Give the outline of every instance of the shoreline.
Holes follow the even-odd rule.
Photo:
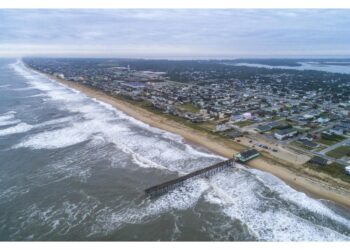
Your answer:
[[[177,122],[159,114],[156,114],[146,109],[115,97],[94,88],[75,82],[62,79],[29,68],[35,71],[70,88],[77,90],[90,97],[109,104],[128,115],[151,126],[179,135],[187,142],[191,144],[207,150],[213,153],[226,158],[231,158],[236,153],[243,149],[244,147],[227,139],[220,138],[220,137],[197,130],[179,122]],[[315,177],[316,174],[310,175],[300,171],[302,166],[298,166],[286,163],[282,163],[270,158],[265,155],[261,155],[260,157],[250,161],[244,165],[248,167],[267,172],[279,178],[291,187],[312,197],[318,199],[328,200],[342,206],[347,209],[350,209],[350,189],[341,187],[334,187],[329,184],[327,180],[321,179],[322,175]]]

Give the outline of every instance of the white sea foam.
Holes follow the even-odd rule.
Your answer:
[[[70,116],[68,117],[64,117],[50,120],[34,125],[35,128],[38,128],[47,126],[56,124],[72,122],[76,119],[75,118],[74,116]]]
[[[11,111],[4,113],[0,115],[0,126],[4,126],[16,124],[20,122],[20,120],[16,119],[15,116],[16,112],[14,111]]]
[[[290,202],[298,205],[298,206],[318,214],[321,214],[346,226],[350,227],[350,221],[336,214],[322,203],[318,200],[309,198],[305,193],[299,192],[287,185],[281,180],[271,174],[257,170],[251,169],[250,171],[260,178],[266,185],[269,189],[279,194],[281,198]]]
[[[149,160],[146,158],[138,154],[132,153],[133,162],[137,164],[138,166],[146,168],[152,168],[163,169],[167,169],[167,168]]]
[[[227,158],[219,156],[220,155],[215,155],[211,153],[208,153],[194,149],[193,147],[188,144],[185,144],[186,148],[186,150],[189,154],[198,156],[203,157],[210,158],[214,158],[223,160],[227,160]]]
[[[0,204],[2,204],[7,202],[10,200],[14,199],[14,198],[24,194],[28,192],[29,190],[29,188],[25,187],[21,187],[19,185],[13,186],[1,191],[0,194]]]
[[[36,89],[37,88],[31,87],[25,87],[21,88],[16,88],[10,89],[13,91],[24,91]]]
[[[0,115],[0,122],[3,121],[7,121],[15,118],[15,116],[16,112],[14,111],[11,111],[4,113]]]
[[[191,208],[197,203],[203,192],[208,189],[208,183],[203,179],[198,179],[187,184],[152,201],[148,200],[146,201],[140,206],[133,208],[125,209],[121,210],[117,208],[108,208],[98,211],[96,221],[96,223],[92,226],[90,236],[95,235],[105,235],[122,227],[127,224],[134,224],[143,223],[156,218],[160,215],[171,211],[184,210]]]
[[[154,140],[148,136],[138,136],[128,133],[131,130],[127,128],[127,124],[134,125],[167,139],[175,139],[181,141],[181,137],[152,127],[126,115],[112,106],[103,102],[94,99],[93,102],[83,94],[79,92],[74,92],[64,86],[58,85],[53,81],[48,81],[40,76],[28,76],[28,73],[22,73],[23,69],[18,64],[15,68],[21,68],[16,70],[29,79],[29,84],[46,93],[51,100],[60,102],[60,107],[70,111],[82,113],[86,119],[91,120],[84,130],[73,132],[72,129],[67,130],[68,135],[66,136],[62,133],[67,143],[59,143],[58,140],[53,140],[49,143],[45,143],[39,138],[46,139],[50,134],[46,133],[42,135],[38,134],[21,143],[17,146],[28,146],[43,149],[46,144],[49,149],[75,144],[91,138],[93,134],[98,133],[103,134],[106,140],[114,143],[120,149],[131,156],[134,162],[141,167],[165,168],[164,158],[168,162],[169,170],[183,172],[182,170],[177,170],[173,162],[186,158],[191,159],[206,157],[218,158],[217,156],[195,150],[190,146],[186,146],[185,151],[175,146],[171,146],[162,140]],[[114,122],[117,119],[123,119],[128,123]]]
[[[94,99],[94,101],[114,112],[118,115],[118,117],[122,118],[131,122],[154,133],[159,134],[164,138],[181,143],[183,143],[183,138],[176,134],[159,129],[148,125],[132,117],[126,115],[109,104],[102,102],[98,100]],[[201,157],[219,158],[220,159],[225,160],[225,158],[220,156],[205,152],[194,149],[191,145],[185,143],[186,151],[191,155],[195,155]],[[166,150],[170,147],[168,145],[158,146],[163,152],[157,152],[157,154],[161,154],[168,157],[162,157],[168,159],[176,157],[180,157],[183,158],[183,156],[180,156],[172,151],[174,149]],[[135,141],[140,141],[145,142],[149,141],[149,138],[140,138]],[[164,142],[160,141],[158,142],[150,142],[154,147]],[[145,146],[148,147],[149,145]]]
[[[0,136],[4,136],[9,135],[20,133],[24,133],[30,130],[33,126],[26,123],[20,123],[16,125],[5,129],[0,130]]]
[[[211,203],[220,205],[223,212],[233,219],[238,220],[242,223],[247,226],[251,234],[261,240],[276,241],[318,241],[341,240],[349,240],[350,238],[324,226],[316,224],[299,216],[297,211],[289,211],[289,207],[283,207],[283,203],[276,197],[266,197],[262,196],[261,192],[265,187],[252,175],[248,175],[240,171],[219,174],[212,178],[212,190],[204,197]],[[284,189],[286,185],[281,182],[276,187],[276,193],[279,188],[284,195],[282,201],[287,197],[291,197],[302,196],[302,199],[292,200],[298,206],[305,201],[310,206],[318,207],[318,213],[322,216],[343,223],[346,227],[350,227],[349,221],[337,215],[318,201],[310,198],[301,193],[291,189],[287,191]],[[271,186],[269,180],[263,180],[268,182],[267,186]]]
[[[14,120],[0,121],[0,126],[5,126],[17,124],[21,121],[16,119]]]
[[[86,124],[81,124],[80,123],[81,127],[73,126],[55,130],[51,131],[46,131],[38,134],[32,135],[20,143],[13,147],[15,148],[26,147],[36,149],[52,149],[71,146],[72,145],[83,142],[89,139],[89,135],[83,131],[86,129]]]
[[[0,129],[0,136],[5,136],[14,134],[23,133],[27,132],[34,128],[38,128],[47,126],[48,125],[57,124],[67,122],[72,120],[72,118],[71,117],[67,117],[56,119],[50,120],[42,123],[31,125],[33,124],[28,124],[24,122],[22,122],[18,119],[15,119],[15,112],[9,112],[6,113],[2,116],[0,116],[0,126],[11,125],[15,125],[13,126],[2,129]]]
[[[21,230],[12,231],[9,236],[11,240],[26,239],[31,239],[33,238],[37,240],[48,239],[53,236],[59,236],[64,237],[61,239],[67,239],[65,235],[69,235],[70,231],[85,221],[96,209],[99,203],[97,200],[90,196],[85,196],[81,194],[80,198],[84,198],[84,201],[73,202],[68,200],[48,207],[42,206],[40,204],[34,203],[22,210],[17,218],[21,225]],[[36,231],[30,230],[33,224],[38,225],[38,228],[45,227],[51,230],[39,231],[41,230]]]
[[[21,97],[24,98],[30,98],[43,97],[47,97],[47,95],[43,93],[39,93],[41,94],[37,94]]]

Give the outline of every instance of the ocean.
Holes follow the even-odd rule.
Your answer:
[[[59,240],[176,241],[350,241],[350,212],[328,201],[314,199],[301,192],[295,190],[270,174],[241,166],[223,171],[209,178],[196,179],[169,193],[154,199],[147,198],[143,192],[145,188],[223,160],[223,158],[184,142],[180,136],[151,127],[126,115],[109,105],[88,97],[26,68],[19,60],[0,59],[0,240]]]

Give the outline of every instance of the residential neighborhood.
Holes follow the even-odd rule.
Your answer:
[[[74,81],[101,90],[114,96],[138,103],[157,111],[196,124],[200,128],[237,140],[243,136],[255,141],[257,148],[277,155],[282,148],[304,153],[311,158],[316,156],[343,166],[350,165],[350,104],[349,95],[350,77],[347,75],[323,73],[321,84],[317,75],[306,71],[302,73],[289,70],[278,70],[274,72],[266,70],[257,70],[253,71],[247,67],[228,66],[219,61],[214,63],[192,62],[151,62],[146,60],[98,59],[89,60],[77,59],[31,59],[24,60],[29,66],[40,71],[68,81]],[[253,142],[245,146],[254,147]],[[304,82],[309,81],[310,85]]]

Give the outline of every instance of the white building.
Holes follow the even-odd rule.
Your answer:
[[[280,130],[274,133],[274,137],[279,140],[283,140],[294,136],[299,132],[297,130],[293,128],[288,128],[290,129],[286,129]]]
[[[346,167],[345,168],[346,174],[350,175],[350,165]]]
[[[343,135],[344,133],[344,132],[343,128],[339,126],[336,126],[334,127],[329,130],[330,132],[330,133],[338,135]]]
[[[321,117],[319,118],[315,121],[321,124],[327,123],[331,120],[328,118],[323,118]]]

